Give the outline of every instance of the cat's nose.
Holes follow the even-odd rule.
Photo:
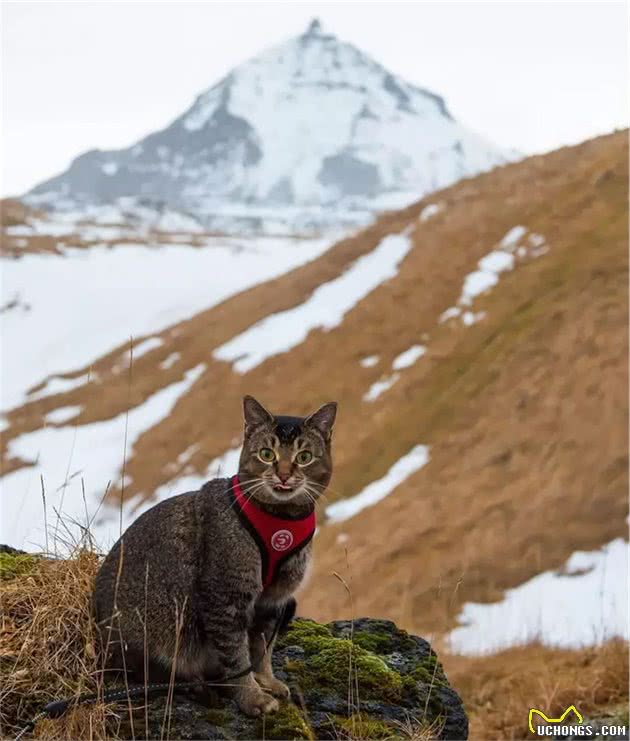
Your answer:
[[[281,482],[281,483],[285,484],[290,477],[291,474],[290,471],[278,471],[277,475]]]

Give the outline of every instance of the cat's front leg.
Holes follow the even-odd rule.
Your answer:
[[[257,605],[255,612],[254,622],[249,632],[250,653],[252,665],[254,669],[256,679],[262,688],[270,692],[273,696],[287,700],[290,696],[290,691],[286,684],[274,676],[271,659],[275,642],[276,627],[283,619],[284,606],[280,605],[267,606]]]
[[[239,707],[243,713],[249,716],[255,717],[263,714],[276,712],[279,707],[278,700],[263,690],[252,673],[250,671],[243,679],[235,691],[235,698]]]
[[[249,644],[247,613],[252,614],[248,610],[230,606],[205,617],[204,626],[215,648],[221,676],[225,678],[225,685],[234,697],[241,711],[250,716],[258,716],[262,714],[275,712],[279,707],[278,702],[274,697],[263,690],[250,670],[243,675],[233,679],[229,678],[240,674],[251,667]]]

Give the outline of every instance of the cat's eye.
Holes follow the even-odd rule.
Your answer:
[[[264,447],[258,451],[258,456],[260,460],[266,463],[270,463],[274,461],[276,457],[275,453],[273,449]]]
[[[308,465],[312,461],[313,457],[312,453],[307,450],[300,450],[296,456],[296,461],[298,465],[303,466]]]

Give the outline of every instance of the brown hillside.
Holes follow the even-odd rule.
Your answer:
[[[583,715],[586,723],[598,718],[607,725],[618,724],[628,726],[628,644],[619,640],[614,640],[599,646],[573,650],[547,647],[535,643],[506,650],[494,655],[476,658],[445,655],[445,669],[450,679],[462,695],[470,720],[470,738],[479,741],[495,739],[499,741],[533,738],[527,726],[529,707],[544,708],[551,717],[560,717],[567,707],[574,704]]]
[[[120,371],[121,346],[91,366],[96,380],[74,391],[35,401],[11,412],[2,445],[15,435],[42,427],[44,414],[67,405],[83,405],[80,424],[108,418],[138,404],[203,361],[207,370],[167,418],[140,438],[126,467],[132,481],[126,495],[151,492],[189,467],[202,473],[209,461],[237,443],[241,432],[240,397],[253,392],[273,410],[299,413],[333,397],[341,403],[335,439],[336,471],[329,500],[358,493],[419,442],[430,446],[431,462],[401,485],[389,498],[344,523],[321,528],[316,545],[316,569],[302,599],[302,612],[324,621],[349,614],[348,594],[332,574],[335,570],[351,581],[355,613],[391,617],[417,633],[445,630],[465,600],[491,599],[542,570],[559,566],[574,550],[596,547],[626,532],[627,497],[627,134],[622,132],[521,162],[455,185],[403,211],[383,216],[374,226],[342,242],[316,260],[273,281],[256,287],[161,333],[165,344],[139,358],[131,375]],[[211,357],[212,350],[265,316],[302,303],[318,285],[337,276],[359,256],[373,249],[384,235],[399,232],[411,226],[414,245],[395,278],[385,282],[347,313],[342,324],[329,332],[316,331],[291,352],[275,356],[243,376]],[[504,274],[495,290],[474,302],[488,316],[472,327],[437,321],[442,312],[457,301],[465,275],[517,223],[544,236],[551,251],[537,259],[524,258],[513,272]],[[389,371],[393,358],[418,341],[428,345],[428,354],[402,373],[398,383],[373,404],[361,399],[371,384]],[[418,218],[424,205],[443,203],[445,209],[425,223]],[[177,464],[177,457],[195,443],[198,447],[188,463]],[[371,353],[380,357],[378,365],[365,369],[358,361]],[[181,355],[167,371],[158,364],[175,351]],[[23,462],[4,460],[6,470]]]

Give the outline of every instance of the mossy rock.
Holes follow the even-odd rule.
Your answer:
[[[274,657],[275,672],[288,683],[295,697],[300,697],[309,711],[312,729],[317,738],[347,737],[351,731],[361,738],[381,738],[404,737],[404,726],[430,726],[435,729],[435,738],[466,738],[468,729],[466,716],[459,698],[450,686],[438,658],[426,641],[399,629],[390,621],[363,618],[353,621],[338,621],[325,625],[304,619],[295,619],[287,632],[278,642]],[[330,713],[321,725],[312,708]]]
[[[282,704],[277,713],[265,716],[258,721],[256,738],[263,739],[314,739],[314,735],[307,722],[302,712],[292,703],[288,702]]]
[[[4,550],[0,554],[0,581],[8,581],[23,576],[32,570],[38,560],[35,556],[17,551],[11,552]]]
[[[399,629],[389,621],[365,619],[332,622],[328,626],[304,619],[296,619],[278,640],[273,655],[274,672],[291,687],[292,701],[282,703],[277,713],[254,719],[244,717],[231,699],[208,696],[204,705],[185,696],[176,696],[170,715],[170,737],[185,739],[387,739],[416,737],[442,739],[466,739],[468,731],[468,722],[461,701],[449,684],[437,657],[426,641]],[[161,697],[150,701],[147,728],[143,709],[139,706],[134,725],[135,737],[158,738],[164,735],[165,699]],[[131,738],[129,724],[124,722],[116,729],[122,738]]]

